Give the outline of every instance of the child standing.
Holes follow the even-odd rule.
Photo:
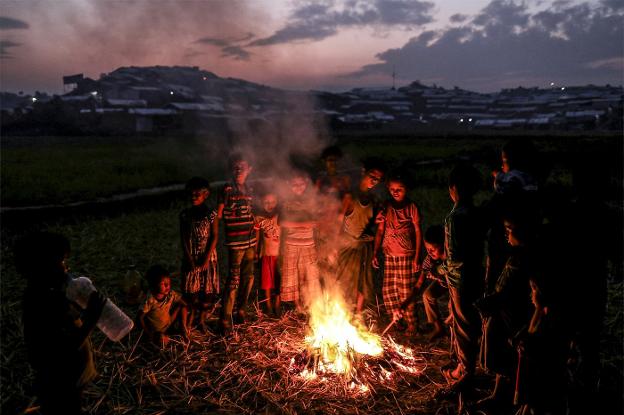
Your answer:
[[[337,256],[337,240],[341,224],[340,219],[340,215],[345,194],[351,191],[351,180],[349,175],[338,173],[338,162],[343,156],[341,149],[337,146],[333,145],[324,149],[321,156],[325,168],[318,176],[315,182],[315,187],[318,193],[319,201],[324,207],[319,221],[318,236],[319,266],[323,275],[333,275],[335,271]]]
[[[343,157],[343,153],[339,147],[334,145],[324,149],[321,155],[321,159],[325,165],[325,169],[315,181],[315,186],[320,194],[331,196],[338,201],[342,200],[344,194],[350,191],[351,185],[351,178],[347,175],[339,174],[337,169],[338,161]]]
[[[263,210],[256,216],[256,220],[260,228],[259,253],[261,272],[261,288],[265,293],[265,297],[267,304],[267,313],[279,316],[281,300],[280,295],[281,276],[278,263],[280,247],[280,229],[278,221],[278,203],[276,193],[268,191],[261,198],[262,206]]]
[[[253,286],[254,276],[254,265],[258,232],[254,224],[253,209],[253,190],[246,182],[252,168],[242,154],[235,153],[230,156],[229,163],[232,177],[232,181],[225,184],[218,196],[218,220],[223,219],[225,230],[225,244],[228,248],[229,264],[229,269],[225,288],[223,292],[223,303],[220,320],[220,329],[225,334],[231,330],[232,313],[236,302],[238,307],[237,316],[239,322],[245,322],[247,302]],[[242,291],[238,293],[240,287]]]
[[[521,406],[516,414],[523,415],[541,414],[560,415],[570,413],[566,407],[566,400],[571,398],[565,394],[568,381],[566,362],[569,350],[569,335],[565,329],[564,317],[562,310],[558,308],[557,292],[559,287],[552,287],[553,284],[542,277],[532,277],[529,281],[531,289],[531,300],[534,306],[534,311],[527,329],[519,333],[516,337],[518,345],[518,364],[515,383],[514,404]],[[591,404],[596,405],[596,401]]]
[[[394,319],[404,318],[408,324],[407,332],[410,336],[416,332],[414,302],[410,301],[405,308],[405,312],[401,311],[402,305],[410,296],[416,284],[416,272],[420,271],[419,255],[421,248],[421,241],[420,216],[417,206],[407,196],[407,180],[404,173],[395,173],[388,178],[387,188],[391,198],[386,207],[385,211],[380,216],[375,240],[372,264],[374,268],[380,268],[377,256],[379,249],[383,244],[384,264],[384,272],[382,293],[384,304],[388,313],[392,315]]]
[[[171,289],[171,280],[169,274],[166,269],[159,265],[154,265],[146,272],[146,279],[148,283],[150,291],[145,301],[139,310],[138,318],[144,331],[154,343],[163,347],[170,341],[167,332],[176,319],[181,308],[187,307],[180,294]],[[188,332],[185,319],[181,319],[183,331],[183,335],[186,336]]]
[[[219,279],[216,248],[218,233],[218,222],[216,218],[216,211],[208,207],[205,203],[210,193],[208,181],[200,177],[193,177],[186,183],[186,190],[191,202],[191,206],[183,210],[179,216],[181,244],[183,249],[182,265],[181,269],[182,281],[181,288],[184,299],[190,306],[190,314],[185,307],[182,311],[182,317],[186,322],[186,327],[191,328],[193,323],[195,310],[200,313],[200,322],[202,329],[206,331],[205,321],[207,316],[209,304],[219,292]]]
[[[385,167],[383,162],[377,158],[369,158],[365,162],[355,194],[346,193],[343,200],[342,223],[340,235],[340,247],[338,254],[336,273],[337,282],[341,285],[347,301],[356,303],[356,314],[361,315],[365,302],[369,302],[374,296],[374,289],[372,263],[375,231],[375,218],[380,209],[370,190],[383,179]]]
[[[493,292],[497,279],[504,267],[506,261],[510,254],[504,231],[502,213],[520,202],[533,210],[537,211],[536,206],[529,206],[528,202],[535,199],[538,188],[537,181],[531,173],[531,164],[536,162],[537,153],[531,141],[525,138],[511,140],[504,145],[501,151],[501,167],[492,171],[494,194],[491,199],[486,203],[485,207],[488,211],[489,229],[487,244],[487,262],[485,279],[486,283],[486,292]]]
[[[297,310],[301,312],[320,296],[320,279],[315,239],[315,230],[317,226],[317,210],[313,197],[306,191],[309,186],[309,178],[304,172],[296,170],[292,174],[289,182],[291,194],[284,202],[282,206],[280,224],[283,230],[282,276],[281,287],[281,300],[287,302],[294,302]]]
[[[78,305],[67,298],[66,289],[70,279],[65,262],[69,254],[70,246],[69,241],[63,235],[41,232],[26,237],[18,242],[15,249],[16,266],[18,270],[27,280],[23,301],[24,338],[30,364],[34,371],[34,385],[39,401],[42,414],[81,414],[81,400],[83,389],[96,375],[94,356],[89,336],[101,315],[106,299],[101,293],[95,291],[90,295],[86,309],[82,310]]]
[[[530,320],[531,312],[529,279],[536,274],[537,270],[533,244],[536,238],[536,223],[526,216],[528,209],[517,205],[516,210],[504,214],[504,224],[511,253],[502,272],[497,281],[494,292],[479,299],[475,304],[484,320],[481,347],[481,363],[483,368],[497,376],[492,394],[478,402],[481,407],[501,410],[512,405],[511,385],[517,366],[517,353],[509,342]]]
[[[445,248],[446,258],[442,267],[448,284],[450,309],[453,321],[452,326],[454,337],[453,348],[459,362],[456,368],[445,372],[446,377],[451,383],[450,391],[458,391],[466,387],[472,379],[475,371],[481,330],[481,322],[479,314],[473,304],[483,293],[483,273],[482,265],[485,236],[480,213],[473,203],[473,197],[479,188],[480,178],[478,171],[471,166],[461,165],[454,168],[449,175],[448,187],[450,197],[454,204],[453,208],[445,220]]]

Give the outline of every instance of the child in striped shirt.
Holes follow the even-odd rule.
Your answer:
[[[220,326],[222,333],[227,334],[231,329],[231,323],[234,306],[237,301],[237,319],[240,323],[245,321],[248,298],[253,286],[254,276],[254,263],[258,230],[254,224],[253,207],[253,190],[246,182],[248,176],[253,169],[242,154],[236,153],[230,157],[229,164],[232,176],[232,181],[225,184],[218,196],[217,218],[223,219],[225,231],[225,244],[228,249],[229,265],[228,274],[223,292],[223,304],[221,313]],[[239,287],[243,291],[238,295]]]

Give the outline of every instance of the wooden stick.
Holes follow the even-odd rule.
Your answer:
[[[380,337],[383,337],[386,333],[398,320],[394,319],[387,325],[387,326],[382,333]]]

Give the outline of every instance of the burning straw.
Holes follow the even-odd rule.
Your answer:
[[[108,344],[98,349],[98,366],[103,369],[101,379],[88,391],[91,413],[135,413],[138,409],[151,413],[204,413],[214,411],[234,413],[361,413],[405,413],[423,409],[438,385],[426,375],[428,362],[446,359],[446,352],[441,350],[419,351],[400,346],[390,338],[380,340],[381,352],[376,356],[357,355],[348,374],[314,370],[314,350],[306,340],[307,322],[293,313],[287,313],[279,320],[263,318],[255,322],[236,327],[231,339],[196,334],[188,344],[174,338],[163,351],[155,351],[143,344],[134,332],[125,346]]]

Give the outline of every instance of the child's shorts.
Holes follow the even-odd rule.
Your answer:
[[[279,292],[281,281],[281,277],[279,269],[278,260],[278,256],[262,256],[261,259],[261,289],[266,290],[276,290]]]

